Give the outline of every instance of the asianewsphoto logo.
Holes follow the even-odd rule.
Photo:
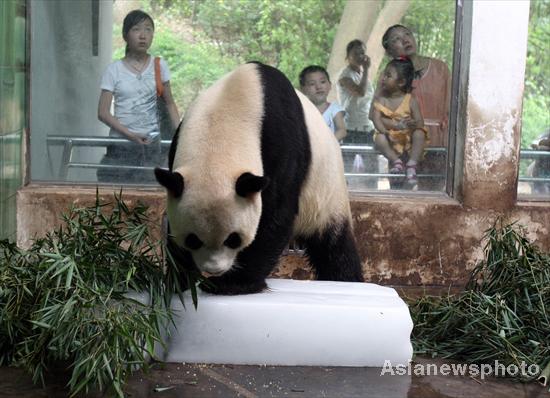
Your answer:
[[[536,364],[527,365],[523,360],[520,365],[511,364],[507,366],[496,360],[491,364],[431,364],[414,363],[410,362],[406,365],[400,364],[392,366],[391,361],[386,360],[381,370],[380,375],[399,375],[432,376],[443,375],[479,377],[483,380],[486,376],[492,376],[501,377],[505,376],[510,377],[522,377],[529,378],[537,376],[540,372],[540,367]]]

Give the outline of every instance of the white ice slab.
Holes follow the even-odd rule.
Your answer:
[[[394,289],[366,283],[354,283],[268,279],[269,291],[253,295],[221,296],[199,293],[198,308],[195,312],[189,293],[185,298],[186,309],[176,297],[171,304],[180,314],[176,320],[176,329],[171,330],[164,358],[165,362],[184,362],[199,363],[302,366],[358,366],[381,367],[387,359],[394,366],[398,364],[406,365],[413,355],[410,337],[413,325],[407,306]]]

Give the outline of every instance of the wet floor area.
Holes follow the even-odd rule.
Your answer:
[[[485,378],[455,375],[433,375],[428,376],[391,374],[388,367],[382,376],[382,368],[319,367],[291,367],[183,364],[155,364],[148,373],[138,372],[131,376],[124,390],[128,397],[137,398],[181,398],[240,397],[249,398],[278,397],[301,398],[353,398],[357,397],[392,398],[541,398],[550,397],[549,389],[535,382],[527,383],[518,383],[507,379]],[[60,375],[49,376],[47,388],[33,386],[30,377],[19,369],[1,367],[0,372],[0,398],[57,398],[66,397],[68,393],[64,386],[66,380]],[[417,358],[415,364],[440,366],[446,362],[437,359]],[[96,394],[89,394],[94,398],[102,395]]]

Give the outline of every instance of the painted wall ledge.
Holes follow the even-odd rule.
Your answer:
[[[458,201],[445,197],[417,196],[413,197],[372,195],[358,197],[352,196],[351,205],[355,237],[362,262],[366,281],[383,285],[410,286],[434,285],[441,286],[462,286],[466,281],[470,271],[483,256],[483,235],[498,217],[517,222],[526,227],[528,238],[544,250],[550,251],[550,203],[521,202],[508,211],[464,208]],[[73,205],[92,206],[96,196],[96,188],[65,185],[41,185],[33,184],[20,189],[17,194],[17,241],[20,246],[28,247],[34,237],[40,237],[61,223],[61,214]],[[165,207],[165,194],[162,189],[123,189],[123,198],[130,206],[138,201],[149,206],[151,219],[156,221],[153,237],[160,237],[160,226]],[[311,279],[312,275],[305,258],[298,256],[284,256],[272,277],[299,279]],[[112,201],[114,193],[120,193],[119,187],[100,187],[99,192],[101,200]]]

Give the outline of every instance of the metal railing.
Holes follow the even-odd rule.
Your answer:
[[[47,140],[48,148],[48,162],[53,175],[53,169],[52,158],[50,152],[50,145],[62,146],[63,148],[59,169],[57,174],[57,178],[62,181],[66,181],[70,167],[71,168],[106,169],[148,170],[152,170],[152,167],[120,165],[108,165],[96,163],[85,163],[73,161],[73,151],[75,147],[96,147],[105,148],[110,145],[119,145],[123,146],[132,144],[127,139],[112,137],[84,136],[48,136]],[[169,148],[171,140],[161,140],[161,147]]]
[[[550,151],[546,151],[529,149],[530,150],[520,150],[520,160],[528,160],[526,159],[535,160],[543,160],[550,159]],[[548,170],[549,177],[542,177],[520,176],[519,179],[520,182],[546,182],[550,183],[550,170]]]
[[[359,145],[341,144],[340,146],[343,153],[349,152],[350,153],[357,153],[369,155],[383,156],[371,145]],[[403,178],[402,175],[380,172],[381,171],[376,171],[372,172],[346,172],[344,173],[346,177],[363,177],[397,179]],[[419,178],[439,178],[444,179],[443,169],[441,174],[424,173],[420,173],[416,176]],[[442,147],[427,147],[425,150],[426,153],[439,153],[446,154],[446,148]]]
[[[130,145],[129,141],[123,138],[91,136],[72,136],[52,135],[47,138],[48,150],[48,160],[53,176],[53,170],[52,159],[50,153],[50,146],[62,146],[63,150],[57,177],[61,181],[66,181],[70,168],[99,169],[107,169],[152,170],[152,167],[120,165],[108,165],[97,163],[90,163],[78,162],[73,160],[73,151],[75,147],[96,147],[105,148],[110,145]],[[353,153],[381,155],[372,145],[353,145],[343,144],[341,147],[343,153]],[[521,150],[521,159],[537,159],[550,158],[550,151],[526,150]],[[347,172],[344,174],[349,177],[393,178],[397,175],[380,172],[363,172],[359,173]],[[520,176],[519,181],[532,182],[550,182],[550,177],[538,177]],[[442,147],[429,147],[425,149],[427,153],[446,153],[446,148]],[[419,174],[418,178],[445,178],[444,173],[440,174]],[[171,140],[161,140],[161,148],[169,148]]]

